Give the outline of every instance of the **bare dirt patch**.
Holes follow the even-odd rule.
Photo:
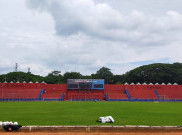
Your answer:
[[[113,132],[115,133],[111,132],[108,133],[104,132],[0,132],[0,135],[182,135],[182,132]]]

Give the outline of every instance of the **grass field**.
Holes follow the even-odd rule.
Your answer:
[[[179,103],[174,103],[170,102],[166,103],[142,102],[0,102],[0,121],[17,121],[23,125],[157,125],[182,125],[182,103],[178,102]],[[95,121],[101,116],[109,116],[113,116],[116,122],[114,123],[110,123],[102,124]]]

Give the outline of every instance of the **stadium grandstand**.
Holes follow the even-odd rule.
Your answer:
[[[132,84],[125,83],[127,84],[104,84],[104,79],[68,79],[66,84],[56,84],[34,83],[0,83],[0,101],[182,101],[182,85],[174,84],[163,84],[165,83],[160,84],[156,83],[156,84],[149,83],[149,84],[143,83],[145,84],[136,83],[138,84],[130,83]]]

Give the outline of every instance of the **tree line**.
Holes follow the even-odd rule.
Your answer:
[[[0,82],[35,82],[40,82],[38,83],[44,82],[50,84],[60,84],[67,83],[67,79],[104,79],[106,84],[123,84],[127,82],[128,83],[156,83],[175,83],[182,84],[182,63],[165,64],[163,63],[154,63],[156,64],[144,65],[146,66],[141,66],[125,73],[126,74],[118,75],[114,75],[109,68],[105,67],[100,68],[97,72],[90,75],[82,75],[81,73],[77,72],[67,72],[62,75],[60,71],[53,71],[46,76],[35,75],[29,72],[28,73],[22,72],[11,72],[6,74],[0,75]]]

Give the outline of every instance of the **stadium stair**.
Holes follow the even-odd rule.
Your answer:
[[[129,100],[131,100],[131,97],[128,90],[125,90],[125,91],[127,95]]]
[[[45,93],[45,89],[42,89],[40,93],[39,99],[42,99],[42,95]]]
[[[154,90],[154,91],[158,97],[160,101],[161,99],[162,101],[162,99],[157,91],[158,90]]]
[[[63,101],[64,101],[65,94],[64,92],[60,100]]]
[[[107,93],[106,94],[106,101],[109,101],[109,97]]]

